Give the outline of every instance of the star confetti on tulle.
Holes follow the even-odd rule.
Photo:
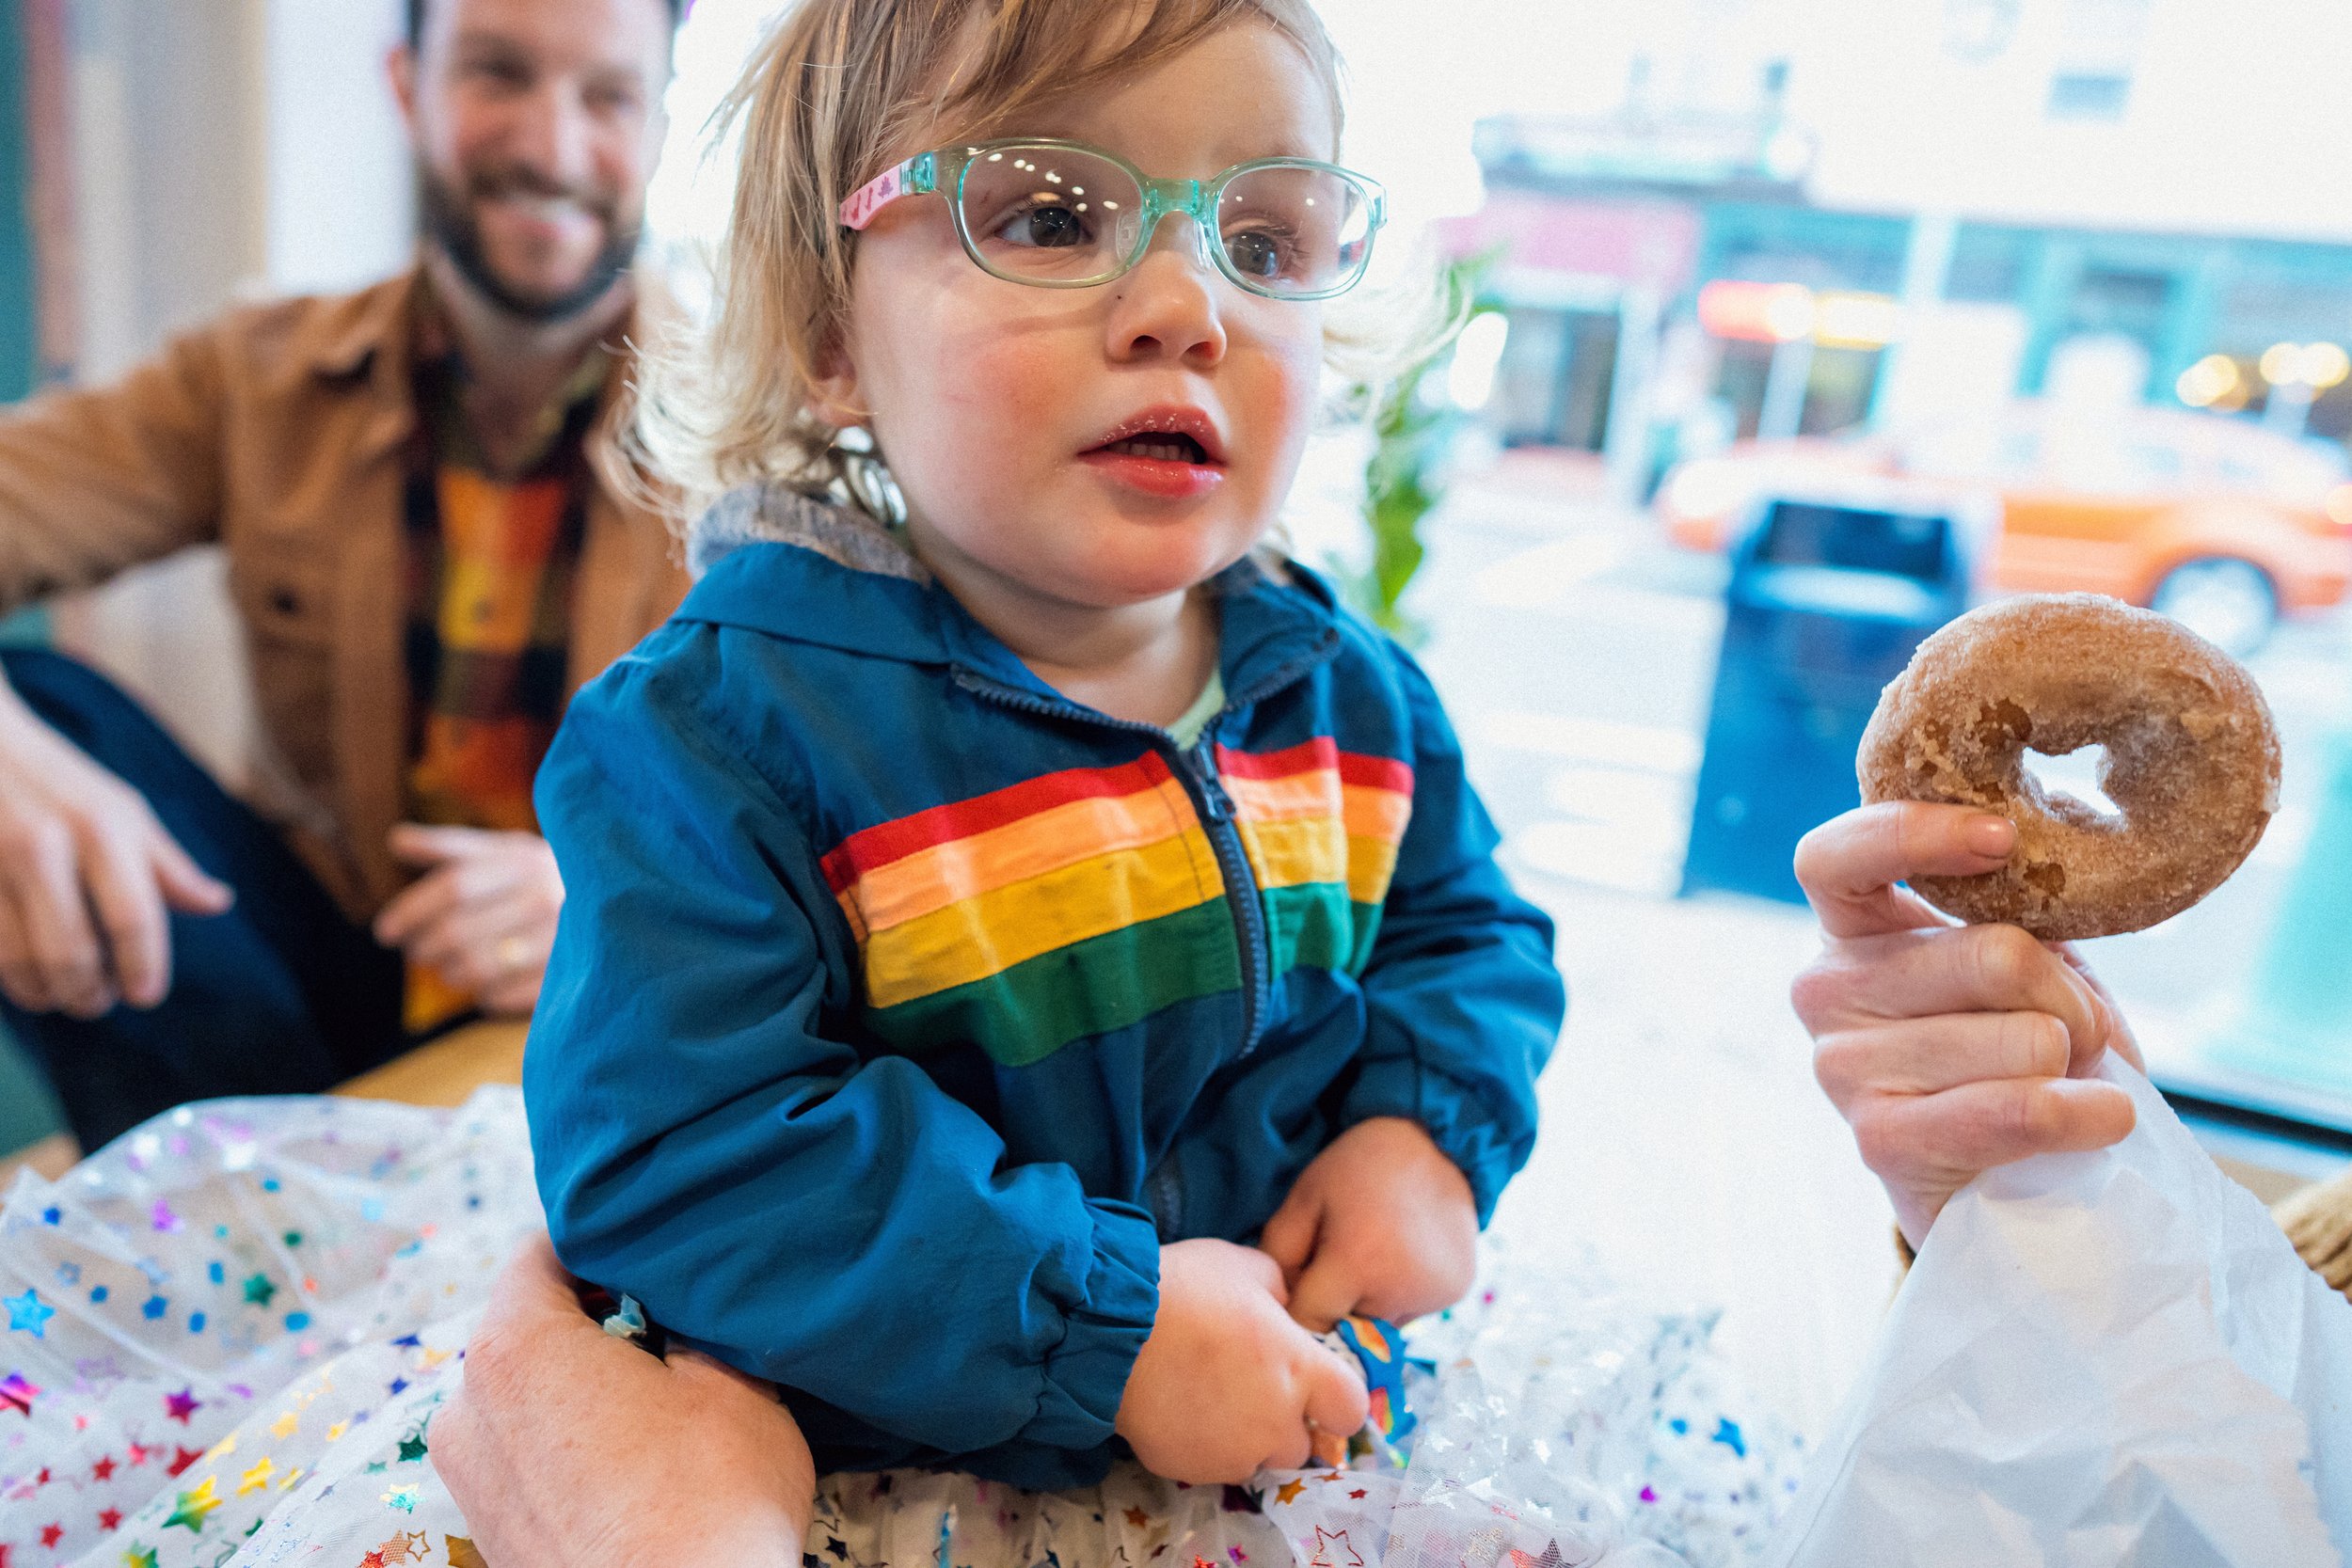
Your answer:
[[[110,1480],[117,1466],[111,1455],[105,1455],[92,1465],[93,1480],[103,1481]]]
[[[1346,1530],[1327,1531],[1318,1526],[1315,1529],[1315,1551],[1309,1568],[1364,1568],[1363,1559],[1352,1545]]]
[[[54,1522],[40,1529],[40,1536],[42,1546],[53,1550],[63,1538],[66,1532],[61,1523]]]
[[[197,1489],[177,1493],[175,1511],[165,1520],[164,1528],[183,1525],[193,1533],[201,1533],[207,1514],[223,1506],[223,1500],[216,1496],[216,1478],[207,1477]]]
[[[159,1568],[158,1554],[154,1548],[135,1548],[124,1555],[125,1568]]]
[[[182,1222],[167,1200],[159,1199],[154,1203],[151,1212],[151,1226],[153,1230],[160,1233],[170,1233],[178,1231],[182,1227]]]
[[[40,1300],[37,1291],[28,1287],[22,1296],[5,1298],[0,1301],[8,1308],[10,1330],[27,1333],[37,1338],[45,1338],[45,1323],[56,1314],[56,1309]]]
[[[269,1429],[272,1433],[281,1439],[289,1437],[296,1431],[299,1425],[299,1414],[291,1409],[282,1413]]]
[[[1744,1458],[1746,1453],[1744,1437],[1739,1425],[1727,1418],[1719,1418],[1717,1428],[1710,1437],[1711,1441],[1722,1444],[1731,1449],[1738,1457]]]
[[[1281,1484],[1277,1490],[1278,1502],[1285,1505],[1295,1502],[1305,1489],[1305,1481],[1295,1479]]]
[[[29,1418],[33,1406],[33,1402],[42,1391],[40,1387],[26,1381],[19,1371],[13,1371],[5,1379],[0,1381],[0,1411],[14,1410]]]
[[[153,1294],[144,1303],[141,1309],[144,1317],[150,1321],[160,1321],[166,1314],[168,1308],[168,1300],[159,1294]]]
[[[1128,1524],[1138,1530],[1149,1526],[1151,1515],[1139,1507],[1131,1507],[1124,1511],[1124,1515]]]
[[[426,1457],[428,1449],[422,1430],[404,1438],[398,1447],[398,1462],[406,1463],[421,1461]]]
[[[102,1512],[98,1516],[102,1530],[111,1533],[119,1528],[122,1516],[119,1510],[110,1508]]]
[[[419,1497],[419,1487],[413,1483],[404,1483],[390,1487],[382,1496],[382,1499],[388,1506],[405,1513],[413,1513]]]
[[[183,1473],[204,1457],[202,1450],[175,1447],[174,1458],[167,1467],[167,1474],[176,1477]]]
[[[487,1568],[487,1563],[470,1539],[445,1535],[445,1546],[451,1568]]]
[[[277,1472],[273,1458],[265,1456],[256,1464],[241,1473],[236,1492],[240,1496],[266,1488]]]
[[[182,1391],[165,1396],[167,1418],[176,1419],[184,1426],[189,1424],[193,1413],[202,1407],[202,1403],[192,1396],[192,1387],[183,1387]]]
[[[246,1278],[243,1284],[244,1301],[266,1308],[278,1291],[278,1287],[263,1274],[256,1274]]]

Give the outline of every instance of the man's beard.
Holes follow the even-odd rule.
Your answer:
[[[630,267],[641,236],[638,225],[622,225],[612,206],[516,172],[498,179],[478,177],[469,182],[477,199],[518,186],[531,194],[577,199],[603,223],[609,240],[577,285],[556,295],[519,290],[500,277],[490,263],[479,225],[466,193],[427,167],[419,175],[419,206],[426,237],[441,248],[467,282],[499,309],[533,325],[552,325],[577,316],[597,302]]]

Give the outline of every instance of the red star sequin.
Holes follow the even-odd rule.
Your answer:
[[[54,1522],[40,1530],[40,1540],[43,1547],[54,1549],[63,1538],[66,1533],[61,1524]]]
[[[147,1459],[154,1450],[135,1442],[129,1445],[128,1452],[131,1465],[135,1467],[143,1465]]]
[[[110,1454],[92,1464],[93,1479],[102,1481],[110,1480],[117,1466]]]
[[[182,1448],[178,1448],[173,1461],[168,1467],[168,1474],[173,1477],[179,1476],[203,1457],[203,1450]]]
[[[122,1516],[119,1511],[109,1508],[100,1513],[99,1520],[103,1530],[111,1533],[119,1528]]]

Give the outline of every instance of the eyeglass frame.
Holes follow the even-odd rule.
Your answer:
[[[1378,181],[1334,164],[1317,160],[1284,157],[1249,160],[1231,166],[1208,180],[1153,180],[1119,153],[1088,143],[1057,138],[996,138],[974,144],[916,153],[866,183],[842,202],[837,215],[843,229],[862,232],[882,207],[903,197],[934,193],[946,196],[958,239],[969,258],[988,276],[1024,286],[1057,289],[1095,288],[1125,276],[1143,261],[1164,219],[1180,213],[1191,218],[1219,273],[1247,292],[1261,297],[1303,303],[1333,298],[1353,289],[1368,272],[1374,241],[1386,221],[1386,189]],[[962,202],[963,185],[972,165],[990,153],[1018,148],[1072,151],[1104,160],[1129,176],[1142,194],[1143,205],[1136,244],[1115,270],[1082,280],[1009,276],[984,261],[970,231]],[[1300,293],[1277,293],[1247,278],[1237,271],[1210,215],[1227,185],[1246,173],[1287,166],[1334,174],[1357,186],[1368,200],[1363,256],[1345,280],[1327,289]],[[943,169],[949,175],[946,189],[941,182]]]

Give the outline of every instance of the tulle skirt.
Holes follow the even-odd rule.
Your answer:
[[[434,1418],[463,1379],[463,1347],[498,1267],[540,1223],[519,1096],[492,1088],[453,1113],[328,1098],[222,1101],[178,1109],[115,1142],[55,1183],[21,1174],[0,1215],[0,1568],[223,1568],[299,1560],[339,1568],[464,1567],[484,1561],[431,1462]],[[1640,1568],[1683,1561],[1704,1568],[1749,1561],[1795,1490],[1800,1443],[1735,1390],[1708,1345],[1711,1318],[1647,1309],[1583,1273],[1541,1274],[1494,1259],[1471,1304],[1414,1328],[1406,1386],[1414,1429],[1393,1445],[1367,1435],[1343,1466],[1260,1476],[1249,1487],[1181,1487],[1126,1465],[1084,1492],[1033,1495],[952,1472],[899,1471],[822,1477],[807,1568]],[[614,1465],[628,1465],[628,1433],[612,1433]]]

